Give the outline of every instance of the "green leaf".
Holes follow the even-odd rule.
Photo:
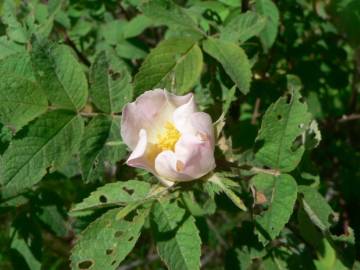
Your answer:
[[[12,0],[5,0],[2,7],[2,14],[1,18],[3,22],[6,26],[7,24],[6,33],[10,39],[16,42],[22,43],[26,43],[28,40],[28,34],[26,30],[17,19],[16,16],[16,2]]]
[[[230,89],[229,89],[225,96],[225,99],[223,105],[222,113],[216,122],[213,123],[213,125],[215,129],[215,133],[217,138],[220,136],[223,129],[226,123],[225,118],[230,108],[232,102],[235,98],[236,90],[236,85],[235,85]]]
[[[18,233],[16,233],[11,244],[11,248],[17,250],[22,256],[26,262],[30,270],[40,270],[41,268],[41,263],[36,259],[25,240],[22,237],[21,239]]]
[[[330,206],[323,197],[322,195],[317,192],[314,188],[307,186],[299,186],[299,193],[303,195],[302,200],[304,210],[308,215],[311,221],[319,228],[323,231],[325,231],[329,229],[331,225],[330,218],[333,212]]]
[[[173,270],[184,269],[195,270],[200,268],[201,242],[198,229],[196,228],[194,217],[186,215],[185,210],[179,207],[176,202],[170,202],[158,201],[155,205],[152,212],[154,221],[156,242],[158,253],[166,265],[168,269]]]
[[[273,0],[256,0],[256,4],[255,7],[257,12],[265,17],[266,17],[266,22],[265,26],[263,30],[260,34],[260,39],[265,50],[266,51],[271,48],[275,41],[277,36],[280,19],[279,11],[277,7],[272,1]]]
[[[358,27],[353,27],[360,24],[360,5],[359,1],[355,0],[330,0],[329,10],[333,18],[332,19],[339,31],[346,36],[355,48],[359,46],[360,42],[360,32]]]
[[[196,32],[202,35],[204,34],[198,27],[196,23],[188,13],[185,9],[177,5],[171,0],[152,0],[148,1],[141,6],[141,11],[147,16],[152,19],[157,23],[186,30],[190,32]]]
[[[299,139],[306,129],[311,119],[311,114],[308,112],[307,105],[303,100],[298,90],[293,90],[292,93],[280,98],[268,108],[263,118],[261,128],[257,137],[256,141],[264,141],[264,144],[256,154],[255,157],[259,162],[266,166],[285,172],[289,172],[296,168],[301,159],[305,148],[302,144],[297,146],[294,142]]]
[[[42,222],[49,226],[49,227],[57,236],[62,237],[66,237],[68,232],[67,227],[68,229],[68,225],[64,219],[64,218],[60,213],[57,207],[53,205],[49,206],[46,206],[41,208],[41,213],[39,213],[39,217]]]
[[[6,74],[13,73],[18,76],[24,77],[24,78],[32,81],[35,82],[35,77],[32,68],[30,56],[27,52],[21,52],[19,53],[14,53],[7,56],[1,59],[0,60],[0,72],[1,74],[6,73]],[[5,74],[2,76],[5,77]]]
[[[12,141],[9,147],[4,153],[0,162],[0,182],[3,186],[3,191],[7,196],[19,193],[37,183],[46,173],[48,169],[52,171],[68,161],[71,157],[78,149],[83,131],[83,123],[82,118],[72,112],[61,110],[57,110],[45,114],[40,117],[30,126],[25,138]]]
[[[130,38],[135,37],[141,34],[144,30],[152,25],[152,20],[147,17],[147,16],[140,14],[129,21],[126,26],[125,26],[123,35],[126,39]]]
[[[282,174],[278,176],[275,176],[267,174],[258,174],[251,179],[251,184],[255,187],[256,191],[262,193],[266,202],[267,209],[255,218],[259,240],[265,244],[269,241],[277,237],[289,219],[293,211],[297,195],[297,185],[293,177],[287,174]]]
[[[45,41],[41,41],[33,37],[32,46],[31,58],[36,78],[43,89],[54,106],[75,110],[80,110],[85,104],[87,100],[88,88],[86,77],[82,67],[74,57],[70,48],[64,45],[55,45]]]
[[[119,264],[121,263],[134,247],[139,237],[146,218],[148,215],[149,209],[139,210],[136,216],[130,221],[117,219],[117,213],[121,210],[117,208],[109,211],[93,222],[82,232],[72,251],[71,258],[71,269],[76,270],[92,269],[93,270],[105,270],[117,269]]]
[[[226,72],[234,82],[243,94],[247,94],[250,90],[251,76],[251,67],[248,59],[245,53],[242,48],[231,42],[209,38],[203,43],[203,47],[206,52],[218,61],[220,62]]]
[[[117,56],[118,54],[121,58],[133,60],[134,59],[144,59],[147,54],[147,52],[140,48],[125,40],[120,41],[122,42],[117,43],[115,50],[116,50]]]
[[[86,210],[99,207],[103,207],[115,205],[123,205],[132,203],[140,201],[145,199],[149,194],[151,185],[147,182],[134,180],[130,180],[125,182],[121,182],[109,183],[99,188],[95,191],[90,194],[90,196],[85,199],[80,203],[75,206],[71,211],[77,211]]]
[[[150,53],[146,58],[139,71],[136,75],[134,80],[135,86],[135,93],[138,95],[145,91],[157,87],[161,87],[174,90],[179,94],[183,94],[189,91],[199,79],[202,70],[203,62],[201,51],[195,40],[188,38],[173,38],[162,42],[154,49]]]
[[[258,35],[264,28],[266,24],[266,19],[262,16],[255,12],[251,11],[247,11],[246,13],[241,14],[237,14],[233,16],[221,31],[220,39],[234,42],[239,41],[243,43],[252,37]]]
[[[2,80],[0,80],[0,122],[10,126],[17,130],[47,110],[47,100],[45,95],[39,85],[25,78],[12,73],[8,73],[2,72]]]
[[[117,127],[117,120],[109,116],[100,115],[93,118],[85,128],[84,135],[81,142],[80,153],[80,162],[83,179],[87,182],[100,178],[104,175],[105,167],[105,162],[119,161],[122,156],[118,151],[125,153],[125,145],[109,146],[105,145],[114,137],[114,131],[118,135],[116,139],[120,140],[120,132]]]
[[[126,67],[122,61],[118,59],[115,53],[108,51],[103,51],[97,55],[90,71],[90,80],[91,84],[90,89],[90,95],[96,107],[106,113],[112,113],[121,112],[123,106],[127,103],[131,101],[133,92],[131,81],[131,77]]]
[[[214,174],[209,178],[209,182],[210,182],[218,186],[222,192],[224,192],[229,199],[240,209],[244,211],[248,211],[244,203],[241,199],[231,188],[235,187],[239,189],[240,188],[238,184],[220,174]]]
[[[95,179],[100,176],[98,172],[99,167],[98,165],[103,161],[98,159],[109,137],[112,121],[111,116],[104,116],[100,115],[93,118],[85,128],[83,137],[81,142],[80,151],[80,162],[83,179],[87,182]]]
[[[16,43],[10,40],[8,40],[6,36],[1,36],[0,39],[0,59],[1,59],[10,55],[13,54],[24,52],[25,50],[23,46]]]

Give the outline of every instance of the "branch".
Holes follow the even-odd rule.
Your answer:
[[[141,259],[133,261],[126,265],[118,267],[117,270],[130,270],[145,264],[148,264],[159,259],[159,256],[157,254],[148,255],[146,259]]]
[[[360,114],[352,114],[348,115],[344,115],[337,121],[340,123],[341,123],[354,120],[360,120]]]

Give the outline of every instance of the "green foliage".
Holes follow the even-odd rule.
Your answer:
[[[15,53],[8,55],[0,60],[0,72],[3,73],[8,76],[20,76],[24,78],[22,79],[27,79],[33,81],[35,81],[35,79],[32,68],[31,64],[31,60],[29,54],[24,52],[15,52]]]
[[[188,38],[178,38],[174,39],[171,39],[161,42],[147,57],[134,79],[135,81],[135,92],[137,96],[146,90],[161,87],[169,89],[174,89],[179,94],[183,94],[189,91],[198,80],[202,70],[202,53],[195,39]]]
[[[0,101],[2,105],[0,108],[0,121],[4,124],[14,127],[15,129],[19,129],[30,121],[43,113],[47,110],[47,100],[42,90],[39,85],[23,77],[10,73],[3,72],[3,79],[0,83]]]
[[[92,119],[85,128],[81,143],[80,152],[80,162],[83,179],[87,182],[95,180],[104,175],[106,168],[106,163],[109,162],[112,164],[123,157],[125,151],[123,145],[107,145],[114,141],[119,140],[119,136],[120,134],[118,126],[119,119],[103,115],[99,115]]]
[[[0,3],[0,195],[0,269],[8,270],[27,269],[71,270],[190,269],[300,269],[319,270],[357,269],[360,254],[359,181],[360,177],[359,126],[360,103],[359,0],[293,0],[213,1],[191,0],[111,0],[103,1],[81,0],[17,1],[5,0]],[[120,127],[123,107],[144,92],[156,88],[164,88],[177,95],[193,92],[199,110],[208,113],[214,121],[216,169],[196,181],[178,182],[170,187],[163,186],[152,172],[127,166],[128,146],[122,141]],[[149,138],[148,147],[154,142]]]
[[[123,106],[127,103],[131,101],[132,93],[131,77],[125,65],[113,52],[103,51],[96,58],[91,68],[90,77],[91,82],[90,95],[96,107],[106,113],[114,113],[121,112]]]
[[[260,38],[263,46],[265,50],[267,50],[271,48],[276,39],[278,31],[280,17],[278,9],[274,2],[270,0],[256,0],[256,11],[260,14],[266,17],[266,21],[265,26],[263,30],[260,34]]]
[[[255,188],[257,194],[261,194],[261,196],[265,202],[261,202],[265,205],[265,211],[255,218],[256,225],[259,238],[263,243],[267,243],[271,240],[278,236],[278,235],[289,220],[292,213],[297,196],[297,184],[293,177],[287,174],[282,174],[278,176],[274,176],[265,174],[258,174],[251,179],[251,183]]]
[[[34,124],[30,126],[25,138],[14,140],[7,150],[3,154],[1,161],[0,181],[3,186],[3,193],[8,196],[16,194],[23,191],[38,182],[46,174],[47,170],[53,171],[60,166],[64,164],[79,147],[81,138],[83,131],[83,121],[79,116],[71,112],[63,110],[56,110],[45,114],[36,120]]]
[[[299,186],[299,194],[301,194],[303,198],[302,199],[303,208],[308,215],[312,222],[322,230],[325,231],[329,229],[331,225],[330,220],[331,216],[333,212],[331,208],[322,196],[313,188],[306,186]]]
[[[251,67],[248,59],[244,51],[234,43],[210,38],[204,42],[204,50],[213,57],[220,62],[226,72],[231,78],[237,86],[242,93],[246,94],[250,91],[251,75]]]
[[[155,0],[153,1],[148,1],[141,6],[141,9],[144,14],[158,23],[171,27],[175,27],[190,32],[198,32],[202,35],[202,31],[198,27],[196,23],[193,19],[185,9],[177,5],[173,2],[169,0]]]
[[[130,181],[122,182],[110,183],[103,186],[92,192],[88,198],[84,199],[84,201],[76,205],[71,211],[79,211],[99,207],[129,204],[132,203],[141,201],[147,198],[149,194],[150,190],[150,186],[148,183],[135,180],[128,180]]]
[[[37,81],[40,83],[48,98],[55,107],[65,108],[75,110],[79,110],[84,107],[86,102],[88,89],[86,77],[81,66],[76,60],[70,49],[68,47],[61,45],[54,45],[46,41],[42,41],[38,39],[33,39],[31,57]]]
[[[239,40],[242,44],[252,37],[258,35],[262,31],[266,24],[266,19],[262,16],[255,12],[251,11],[247,11],[246,13],[242,14],[237,14],[230,18],[230,19],[226,24],[224,28],[222,29],[220,37],[222,40],[226,40],[235,42]]]
[[[135,217],[130,221],[117,219],[118,207],[109,211],[88,226],[88,227],[81,235],[72,251],[71,262],[72,269],[117,269],[119,264],[133,248],[139,238],[142,227],[148,214],[148,210],[139,210]]]
[[[292,92],[286,96],[281,98],[275,103],[268,108],[263,118],[262,124],[257,138],[258,142],[264,140],[264,144],[256,154],[256,159],[266,166],[285,172],[291,171],[297,166],[300,161],[305,149],[301,140],[299,145],[296,144],[296,140],[300,140],[303,133],[311,120],[311,116],[308,112],[306,103],[304,103],[298,90],[292,89]]]
[[[201,242],[198,230],[195,224],[194,218],[186,214],[185,210],[179,207],[176,202],[158,201],[155,205],[153,211],[153,218],[155,223],[154,227],[157,244],[157,248],[160,256],[169,269],[199,269],[200,267]]]

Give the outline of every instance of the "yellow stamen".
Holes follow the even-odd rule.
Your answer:
[[[150,162],[153,162],[157,156],[159,154],[163,151],[168,150],[174,151],[176,142],[178,141],[181,135],[180,133],[170,121],[166,122],[163,129],[161,133],[157,134],[157,142],[155,143],[151,143],[148,148],[147,151],[147,157]]]
[[[163,151],[167,150],[171,150],[174,151],[175,145],[176,143],[179,139],[181,134],[180,133],[171,122],[167,121],[164,127],[165,130],[162,133],[157,135],[157,144],[159,148]]]

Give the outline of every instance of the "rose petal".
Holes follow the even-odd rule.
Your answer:
[[[163,89],[156,89],[154,90],[146,92],[137,98],[135,102],[130,103],[125,106],[122,113],[121,132],[122,137],[124,142],[133,150],[138,142],[139,138],[138,136],[140,129],[147,129],[156,122],[156,119],[166,104],[168,103]]]
[[[191,97],[188,101],[188,102],[176,108],[173,114],[173,120],[174,124],[178,131],[182,132],[180,133],[186,132],[187,123],[190,116],[192,114],[197,111],[197,107],[193,96],[191,93]]]
[[[178,96],[168,92],[168,91],[165,90],[166,98],[167,96],[168,101],[176,107],[176,108],[181,106],[187,103],[193,98],[193,94],[191,93],[189,93],[183,96]]]
[[[206,174],[215,168],[215,162],[211,142],[208,140],[202,141],[199,137],[192,135],[185,135],[180,138],[175,147],[175,152],[169,151],[165,151],[159,154],[155,160],[155,169],[156,173],[168,180],[173,181],[187,181],[199,178]]]
[[[148,143],[146,130],[142,129],[141,129],[139,133],[139,140],[134,150],[126,162],[126,164],[133,167],[142,168],[149,170],[152,170],[150,165],[146,157],[146,152]]]
[[[189,122],[193,130],[193,132],[203,140],[209,139],[209,140],[211,144],[213,150],[215,146],[215,138],[214,129],[213,125],[212,120],[209,114],[202,112],[194,112],[189,118]]]
[[[192,93],[184,96],[177,96],[168,92],[163,89],[155,89],[153,90],[147,91],[137,98],[135,102],[130,103],[125,106],[122,113],[121,134],[124,142],[133,150],[138,142],[138,135],[141,128],[147,130],[148,140],[155,143],[157,133],[161,130],[167,121],[173,121],[172,116],[177,107],[187,104],[192,98]]]

